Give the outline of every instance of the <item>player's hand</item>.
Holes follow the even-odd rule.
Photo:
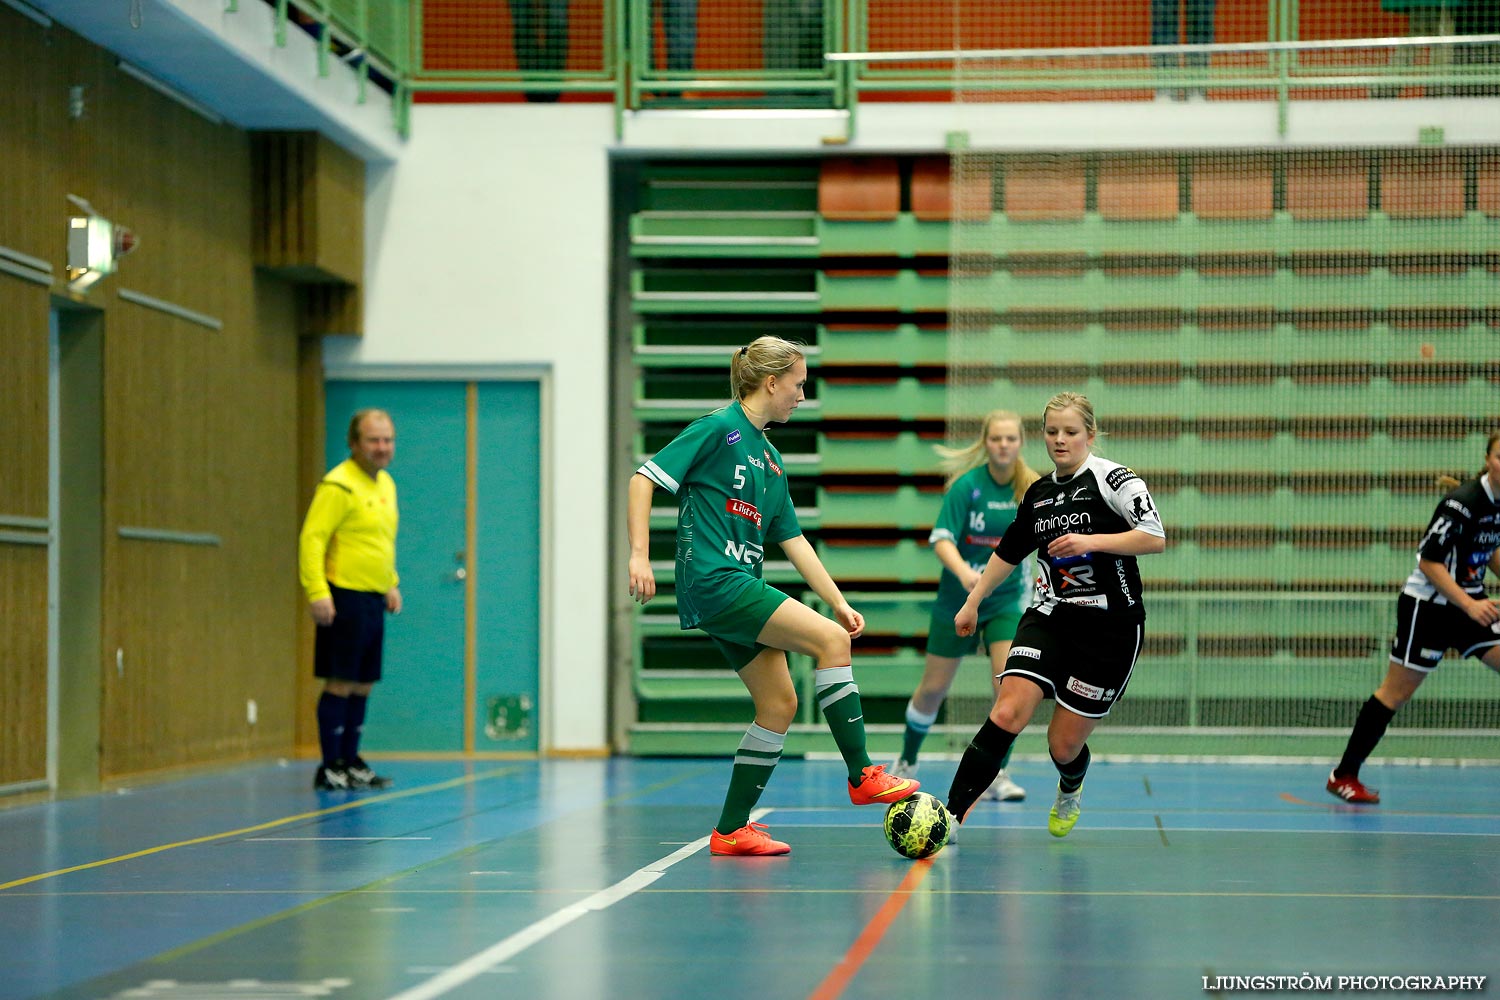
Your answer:
[[[836,606],[832,609],[837,621],[843,626],[850,635],[851,639],[859,637],[865,629],[865,620],[861,614],[845,603]]]
[[[1072,557],[1086,554],[1092,550],[1092,541],[1090,536],[1073,533],[1066,533],[1048,543],[1047,552],[1050,557]]]
[[[1470,618],[1480,625],[1488,627],[1493,625],[1500,620],[1500,608],[1494,600],[1472,600],[1464,609]]]
[[[331,598],[322,598],[309,603],[309,612],[312,619],[319,626],[326,626],[331,625],[335,617],[335,608]]]
[[[649,557],[632,555],[629,561],[629,594],[638,604],[645,605],[657,594],[653,571],[650,565]]]
[[[979,581],[981,577],[981,573],[975,571],[970,567],[965,567],[965,571],[958,576],[966,592],[972,592]]]
[[[977,627],[977,609],[967,601],[955,616],[954,623],[956,634],[961,637],[973,636]]]
[[[394,615],[399,615],[403,607],[403,600],[399,588],[394,587],[385,594],[385,606],[388,612]]]

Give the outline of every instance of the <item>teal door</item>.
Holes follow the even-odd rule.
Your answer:
[[[387,621],[383,679],[371,697],[362,745],[372,751],[417,752],[535,751],[539,748],[540,552],[540,388],[537,382],[331,381],[326,386],[328,466],[347,458],[346,433],[350,415],[364,406],[389,410],[396,428],[396,455],[389,470],[396,481],[400,516],[396,558],[405,610]]]

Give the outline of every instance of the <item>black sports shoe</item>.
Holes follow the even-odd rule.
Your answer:
[[[394,782],[388,777],[379,775],[374,772],[362,758],[357,757],[345,767],[345,773],[349,782],[348,787],[358,789],[382,789],[390,786]]]
[[[315,790],[323,791],[348,790],[355,787],[348,770],[339,764],[331,766],[321,764],[316,771],[313,786]]]

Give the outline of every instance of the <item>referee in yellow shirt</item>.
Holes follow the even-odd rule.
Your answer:
[[[317,709],[322,759],[314,780],[315,790],[337,790],[387,787],[391,779],[376,774],[359,756],[358,746],[370,693],[381,672],[385,612],[400,613],[402,603],[395,566],[395,546],[398,524],[396,486],[386,469],[394,455],[394,426],[388,412],[374,408],[356,411],[347,430],[350,458],[331,469],[318,485],[299,537],[299,572],[316,628],[315,674],[325,681]]]

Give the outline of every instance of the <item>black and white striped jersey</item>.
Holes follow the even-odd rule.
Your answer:
[[[1019,566],[1032,550],[1038,553],[1034,608],[1046,614],[1060,601],[1144,619],[1142,590],[1136,557],[1095,551],[1074,557],[1052,558],[1045,553],[1048,543],[1065,534],[1113,534],[1135,529],[1164,538],[1165,531],[1146,484],[1132,469],[1092,454],[1072,476],[1059,480],[1055,471],[1029,487],[1014,520],[994,550],[1003,561]]]
[[[1447,493],[1437,507],[1418,548],[1418,563],[1404,585],[1403,592],[1416,598],[1440,604],[1449,603],[1421,570],[1420,561],[1424,559],[1444,565],[1459,586],[1472,596],[1483,596],[1486,568],[1500,542],[1500,505],[1497,501],[1495,487],[1487,474],[1464,482]]]

